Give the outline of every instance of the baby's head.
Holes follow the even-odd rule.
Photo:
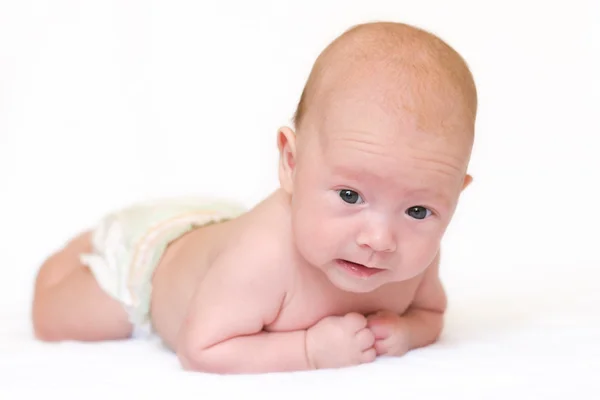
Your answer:
[[[295,117],[296,133],[286,127],[280,129],[278,136],[280,159],[279,175],[282,188],[290,195],[294,238],[299,254],[315,267],[322,269],[333,283],[341,289],[358,292],[371,291],[386,283],[408,279],[422,273],[437,255],[442,237],[453,215],[461,192],[471,180],[467,172],[473,141],[477,101],[476,89],[471,74],[460,55],[434,35],[413,27],[396,23],[371,23],[353,27],[330,44],[317,59],[303,92]]]

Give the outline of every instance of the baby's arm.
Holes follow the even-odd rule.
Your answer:
[[[439,258],[436,258],[435,262],[428,268],[409,308],[401,317],[404,326],[407,331],[408,344],[408,350],[410,350],[432,344],[437,340],[442,331],[444,322],[444,316],[447,306],[447,299],[445,291],[439,277]]]
[[[409,308],[401,315],[396,314],[389,311],[383,311],[369,316],[369,326],[375,335],[376,341],[375,347],[378,355],[400,356],[411,350],[429,345],[436,342],[443,329],[444,319],[447,303],[445,291],[439,278],[439,255],[426,271]]]
[[[272,333],[263,331],[263,327],[276,319],[283,305],[286,291],[285,269],[272,262],[261,259],[266,252],[255,252],[249,258],[238,258],[232,254],[224,256],[212,267],[197,289],[180,332],[177,350],[183,369],[217,373],[254,373],[280,371],[305,370],[310,368],[306,353],[306,330]]]

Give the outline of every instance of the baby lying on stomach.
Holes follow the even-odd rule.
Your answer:
[[[128,338],[143,333],[155,333],[175,352],[184,369],[220,373],[251,373],[345,367],[374,361],[377,356],[401,356],[408,351],[434,343],[442,331],[447,298],[439,278],[440,243],[455,210],[460,193],[472,181],[467,172],[473,141],[477,96],[471,73],[460,55],[436,36],[406,24],[378,22],[355,26],[333,41],[318,57],[304,89],[294,119],[295,130],[283,126],[277,133],[280,187],[248,211],[233,202],[200,198],[170,198],[131,205],[106,216],[97,226],[79,234],[44,262],[37,277],[32,310],[34,333],[42,341],[98,341]]]

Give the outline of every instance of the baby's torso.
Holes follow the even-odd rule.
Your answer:
[[[243,260],[245,252],[265,251],[264,241],[278,244],[269,248],[285,249],[291,247],[290,236],[285,233],[286,228],[279,225],[277,219],[269,216],[269,201],[241,218],[196,229],[173,242],[166,251],[155,272],[151,309],[151,317],[154,328],[168,346],[175,349],[179,329],[188,311],[194,292],[218,257],[224,252],[235,252]],[[265,260],[278,263],[274,267],[284,272],[281,276],[288,277],[272,283],[281,285],[281,290],[286,293],[286,300],[276,319],[263,328],[268,331],[285,331],[308,328],[328,315],[343,315],[349,312],[373,313],[383,309],[401,313],[410,305],[420,282],[420,277],[404,282],[389,284],[371,293],[357,294],[344,292],[334,287],[323,273],[311,267],[298,264],[284,249],[279,257],[265,256]],[[244,240],[245,248],[240,249],[236,238],[240,235],[252,240]],[[263,265],[258,265],[254,268],[268,269]]]
[[[369,293],[351,293],[342,291],[334,287],[323,273],[315,269],[314,273],[299,274],[297,280],[287,293],[288,299],[275,321],[267,326],[264,330],[271,331],[283,331],[305,329],[313,325],[326,316],[335,315],[341,316],[351,312],[356,312],[366,315],[382,310],[388,310],[401,314],[407,309],[413,299],[421,279],[419,277],[403,282],[389,284]]]

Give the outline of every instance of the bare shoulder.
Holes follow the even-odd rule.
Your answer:
[[[271,234],[262,226],[260,227],[245,227],[243,232],[239,233],[233,242],[223,249],[213,263],[215,268],[220,270],[223,273],[232,273],[236,275],[232,279],[262,279],[278,277],[283,275],[285,271],[280,264],[282,257],[281,250],[277,236]]]
[[[251,211],[231,224],[226,244],[215,259],[203,278],[197,282],[179,337],[180,344],[185,347],[204,348],[232,337],[260,332],[267,325],[276,319],[283,306],[289,286],[289,273],[283,262],[283,235],[279,234],[274,220],[260,218],[262,209]]]
[[[290,244],[285,224],[268,203],[252,210],[238,220],[232,228],[227,244],[214,262],[216,268],[222,269],[218,272],[236,275],[231,278],[249,282],[257,281],[270,283],[277,287],[285,286],[290,272],[286,262],[286,252]]]
[[[280,238],[276,233],[276,226],[261,214],[270,215],[262,204],[233,219],[195,229],[173,242],[166,250],[154,274],[153,283],[152,317],[156,329],[170,346],[174,348],[181,328],[201,329],[216,320],[223,319],[222,313],[232,313],[233,317],[240,318],[240,312],[250,318],[251,312],[246,309],[253,307],[254,318],[268,319],[277,314],[286,292],[285,271],[280,269]]]
[[[447,296],[439,275],[440,259],[439,252],[430,265],[422,275],[413,301],[412,307],[432,310],[437,311],[445,311],[447,304]]]

